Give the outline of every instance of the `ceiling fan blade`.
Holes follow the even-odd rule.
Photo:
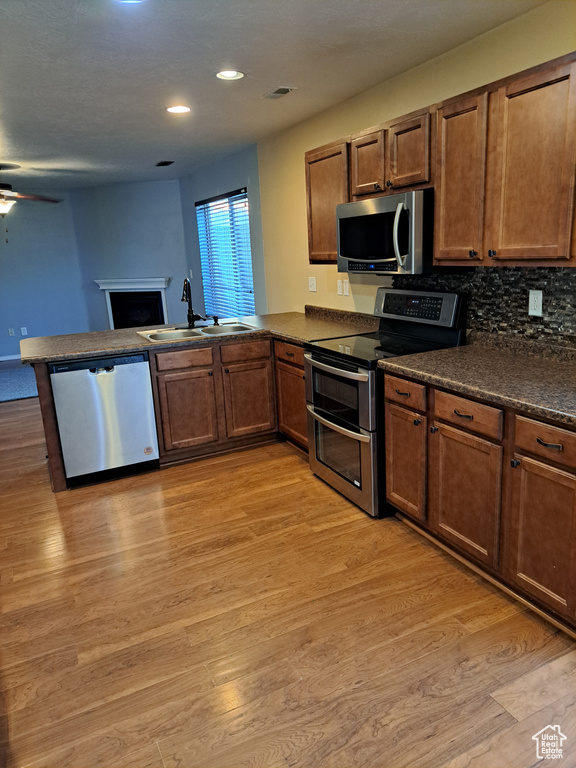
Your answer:
[[[28,194],[16,193],[12,193],[11,197],[12,196],[18,199],[25,200],[43,202],[58,203],[62,200],[40,195]]]

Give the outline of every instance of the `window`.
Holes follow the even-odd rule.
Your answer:
[[[198,228],[203,285],[206,313],[223,317],[231,317],[255,314],[252,265],[250,241],[248,196],[245,188],[231,193],[223,197],[214,198],[196,203],[196,213]]]

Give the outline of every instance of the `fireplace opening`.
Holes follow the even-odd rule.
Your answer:
[[[113,322],[113,328],[117,329],[155,325],[160,325],[165,323],[161,291],[111,291],[109,295]]]

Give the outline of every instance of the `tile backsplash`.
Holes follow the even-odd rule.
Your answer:
[[[453,291],[465,296],[468,306],[468,326],[469,330],[502,334],[513,334],[528,339],[553,342],[576,347],[576,268],[554,268],[494,267],[470,269],[460,274],[447,274],[440,272],[427,275],[401,276],[393,277],[394,288],[422,290]],[[528,315],[529,289],[543,291],[542,318]]]

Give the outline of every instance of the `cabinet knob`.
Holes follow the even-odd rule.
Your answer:
[[[421,420],[419,419],[414,419],[413,423],[414,423],[415,426],[417,426],[421,424]]]
[[[213,372],[211,369],[208,373],[208,376],[213,376]]]
[[[388,188],[392,188],[394,186],[392,181],[388,180],[386,181],[386,185]]]
[[[227,368],[223,369],[226,371],[224,372],[228,374],[229,373],[229,369]]]
[[[379,190],[381,189],[381,185],[377,182],[373,185],[374,190]]]
[[[437,432],[438,430],[438,428],[434,426],[430,427],[430,432],[433,434]]]
[[[475,250],[471,249],[470,251],[469,249],[469,257],[472,258],[473,258],[478,255],[478,252]]]
[[[488,252],[488,256],[491,258],[494,258],[492,257],[496,256],[496,250],[494,250],[490,249]]]
[[[512,468],[516,468],[520,465],[521,461],[516,459],[510,461],[511,465]]]

